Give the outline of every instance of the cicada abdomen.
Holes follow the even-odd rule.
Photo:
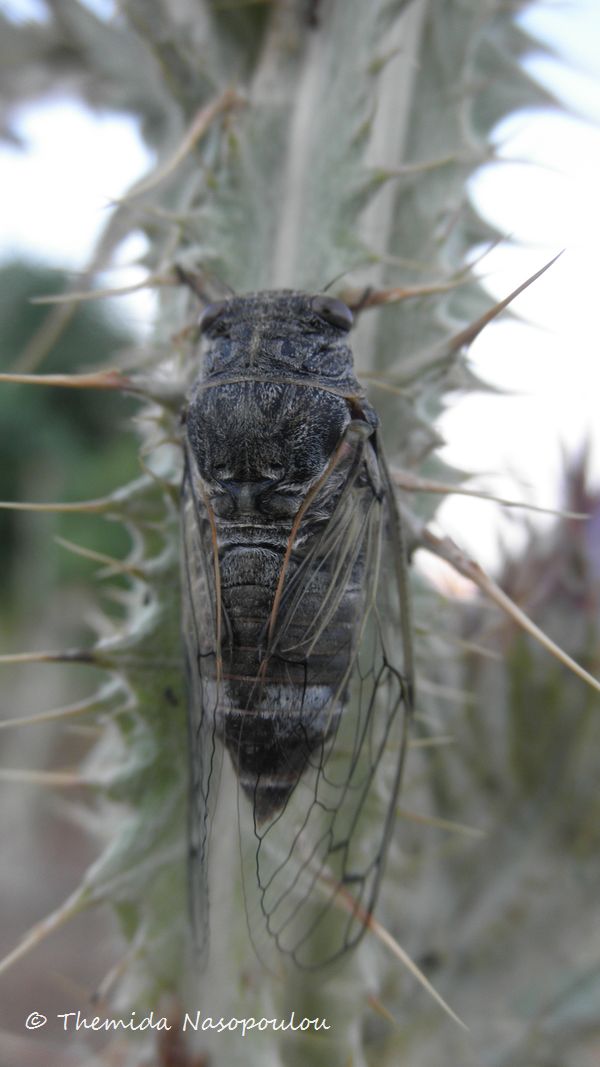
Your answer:
[[[220,751],[227,750],[247,802],[252,806],[260,906],[268,928],[279,945],[300,961],[304,935],[298,915],[318,884],[324,900],[349,887],[357,898],[356,913],[372,908],[379,880],[397,787],[396,774],[385,821],[377,833],[378,849],[366,852],[352,837],[376,787],[374,774],[391,731],[397,731],[397,767],[401,764],[408,689],[406,663],[399,669],[385,649],[374,594],[380,583],[383,539],[390,531],[390,493],[378,452],[377,419],[355,379],[347,335],[353,320],[350,311],[336,299],[293,292],[269,292],[234,298],[206,309],[201,323],[206,345],[203,371],[193,387],[185,419],[184,536],[184,628],[189,672],[192,763],[192,858],[201,875],[191,892],[204,895],[211,802]],[[285,855],[274,856],[269,846],[277,832],[284,843]],[[352,722],[342,727],[353,688],[356,696]],[[331,956],[349,945],[354,938],[347,931]],[[195,916],[203,914],[206,902],[193,900]],[[325,883],[338,887],[323,894]],[[303,793],[298,784],[311,782]]]

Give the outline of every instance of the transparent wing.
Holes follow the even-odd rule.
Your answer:
[[[401,528],[386,467],[373,431],[363,423],[351,425],[324,477],[297,517],[282,565],[269,619],[265,619],[260,671],[250,688],[255,706],[235,712],[243,724],[239,737],[247,747],[249,730],[256,730],[256,746],[280,744],[261,728],[261,716],[276,714],[283,723],[279,752],[271,758],[285,780],[287,759],[295,784],[284,803],[266,815],[258,790],[239,789],[240,844],[248,929],[261,957],[265,934],[301,967],[318,967],[337,957],[359,940],[376,899],[393,821],[404,755],[412,689],[409,616]],[[187,455],[182,492],[183,540],[183,624],[188,672],[191,767],[190,837],[190,898],[196,943],[201,951],[208,945],[208,883],[210,834],[224,745],[217,737],[217,715],[224,705],[221,631],[229,627],[222,603],[215,518],[207,501],[199,497],[191,471],[192,456]],[[279,677],[279,696],[272,694],[274,677]],[[304,737],[303,772],[297,769]]]
[[[216,717],[219,680],[220,616],[218,600],[218,567],[211,514],[204,501],[198,498],[190,470],[190,458],[186,453],[182,493],[182,621],[188,681],[188,719],[190,754],[189,854],[189,897],[195,944],[202,957],[208,948],[208,882],[210,833],[222,758],[222,748],[216,738]]]
[[[250,932],[262,955],[260,927],[266,928],[280,950],[302,967],[318,967],[338,957],[360,939],[376,899],[393,823],[406,745],[407,721],[412,702],[412,666],[409,610],[401,526],[379,442],[369,433],[348,434],[341,450],[342,459],[322,485],[297,532],[299,542],[312,522],[313,530],[305,539],[308,546],[297,567],[282,570],[276,614],[271,616],[266,656],[305,665],[306,686],[298,696],[299,708],[308,703],[303,695],[322,678],[332,690],[319,714],[326,725],[320,745],[310,745],[306,769],[282,809],[266,820],[256,811],[249,819],[245,799],[240,797],[245,894]],[[322,498],[338,495],[331,516],[314,535],[314,516],[320,514]]]

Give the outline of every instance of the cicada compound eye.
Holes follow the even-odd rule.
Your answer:
[[[349,331],[352,327],[353,323],[353,315],[349,308],[340,300],[336,298],[323,295],[317,295],[311,299],[311,308],[321,319],[345,331]]]
[[[202,334],[213,326],[222,314],[225,307],[225,301],[219,301],[208,304],[201,314],[198,325]]]

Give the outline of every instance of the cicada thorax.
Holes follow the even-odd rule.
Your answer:
[[[335,733],[346,699],[347,677],[365,593],[361,558],[348,560],[340,574],[340,555],[333,542],[342,529],[331,524],[350,480],[362,477],[364,439],[373,431],[374,417],[365,402],[371,424],[360,414],[366,432],[348,439],[348,426],[356,421],[356,399],[360,394],[346,340],[350,314],[339,302],[297,294],[276,293],[237,298],[207,312],[203,326],[209,337],[203,373],[192,394],[186,424],[190,478],[195,481],[196,525],[213,558],[212,590],[195,612],[203,630],[199,644],[209,651],[199,665],[205,701],[213,710],[215,733],[228,749],[242,788],[253,803],[257,823],[280,811],[309,763]]]

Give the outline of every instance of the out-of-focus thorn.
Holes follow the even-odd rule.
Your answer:
[[[600,681],[588,672],[553,641],[524,613],[484,571],[481,566],[470,558],[449,537],[439,538],[423,525],[416,536],[422,546],[449,563],[460,573],[472,581],[525,631],[531,635],[557,659],[595,690],[600,693]]]
[[[589,514],[578,512],[573,512],[558,508],[551,508],[499,497],[492,493],[471,489],[461,486],[448,485],[442,482],[421,478],[413,473],[395,468],[390,468],[390,474],[396,487],[406,491],[427,492],[445,495],[457,495],[468,496],[496,503],[504,507],[524,509],[563,518],[582,521],[589,519]]]

